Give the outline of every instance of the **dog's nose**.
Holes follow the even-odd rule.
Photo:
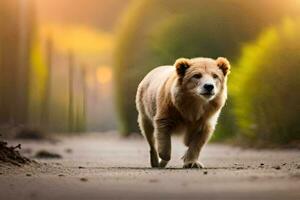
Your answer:
[[[211,92],[214,88],[214,85],[212,84],[206,84],[203,86],[204,88],[207,92]]]

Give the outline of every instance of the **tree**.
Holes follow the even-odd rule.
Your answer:
[[[34,4],[33,0],[23,2],[25,1],[12,0],[14,1],[6,0],[0,1],[0,27],[1,33],[0,37],[1,45],[0,49],[1,55],[0,54],[1,60],[0,66],[1,71],[0,75],[1,82],[0,97],[1,95],[0,108],[0,124],[26,124],[28,117],[28,88],[30,59],[31,41],[34,30]]]

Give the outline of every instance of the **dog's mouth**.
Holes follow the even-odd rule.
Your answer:
[[[206,92],[204,93],[200,93],[200,95],[204,96],[206,98],[210,98],[216,94],[212,92]]]

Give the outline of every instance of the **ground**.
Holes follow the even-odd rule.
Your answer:
[[[61,154],[62,159],[36,159],[39,164],[32,164],[23,168],[12,166],[6,166],[0,165],[0,199],[7,200],[26,199],[56,200],[61,199],[65,200],[94,199],[155,199],[226,199],[230,200],[239,199],[259,199],[263,200],[270,199],[300,199],[300,151],[294,150],[248,150],[217,144],[209,144],[202,153],[201,160],[206,165],[206,169],[182,169],[182,160],[180,159],[184,152],[185,148],[178,139],[173,142],[172,159],[167,169],[151,169],[149,161],[148,148],[145,141],[140,138],[124,139],[118,137],[116,133],[97,134],[96,133],[79,136],[59,137],[60,142],[46,141],[42,142],[30,141],[8,141],[12,144],[22,143],[23,154],[30,156],[41,150],[45,150]]]

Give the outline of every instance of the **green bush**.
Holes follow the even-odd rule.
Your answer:
[[[237,119],[241,141],[255,145],[282,144],[300,143],[300,128],[299,124],[300,112],[300,38],[300,21],[296,23],[286,19],[283,25],[277,28],[271,28],[263,33],[256,42],[244,47],[242,56],[237,64],[237,70],[232,73],[230,89],[234,98],[234,111]]]
[[[292,7],[293,0],[285,1],[286,2],[264,0],[260,1],[220,0],[210,1],[188,0],[184,1],[180,0],[167,0],[163,1],[155,0],[150,1],[144,0],[133,1],[122,22],[116,47],[115,58],[116,100],[119,119],[120,131],[125,135],[138,130],[136,121],[137,115],[135,107],[135,93],[138,84],[145,74],[158,65],[171,64],[179,57],[194,57],[203,56],[212,57],[225,56],[231,60],[235,60],[239,55],[239,51],[241,44],[253,39],[261,30],[275,22],[284,15],[296,13]],[[224,131],[232,132],[233,126],[225,126]],[[231,123],[227,118],[222,117],[220,122]],[[227,116],[226,109],[222,116]],[[266,12],[266,10],[272,10],[272,12]]]

